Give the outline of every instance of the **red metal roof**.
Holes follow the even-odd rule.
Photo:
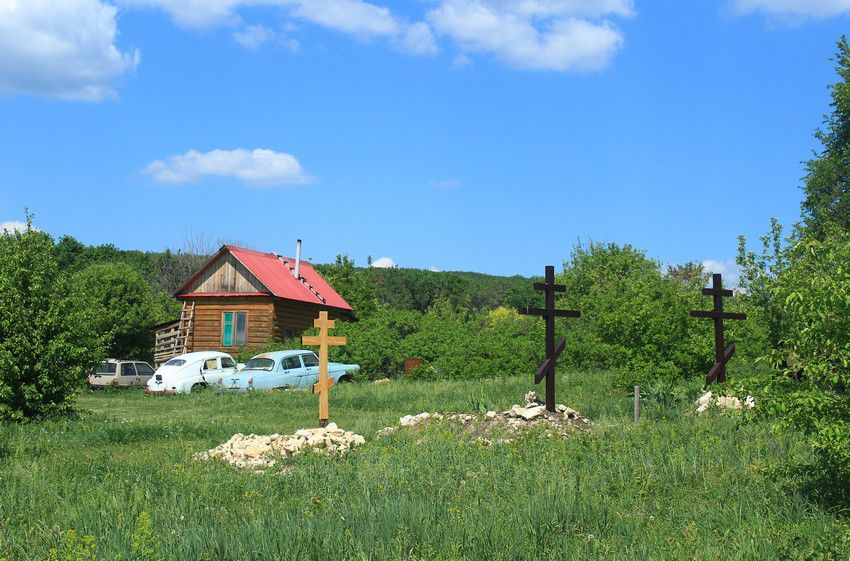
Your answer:
[[[351,307],[312,266],[309,262],[302,260],[300,266],[300,274],[302,281],[296,280],[291,270],[294,270],[295,259],[229,245],[225,245],[213,259],[194,276],[196,276],[219,257],[223,251],[228,251],[248,269],[268,290],[271,295],[281,298],[330,307],[352,312]],[[179,289],[177,293],[182,293],[195,277],[193,277]],[[193,294],[193,296],[203,296],[203,294]]]

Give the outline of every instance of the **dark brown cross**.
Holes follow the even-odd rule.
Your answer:
[[[536,308],[526,307],[518,308],[519,314],[541,316],[545,319],[546,341],[546,357],[536,373],[535,378],[535,384],[539,384],[545,376],[546,380],[546,411],[555,412],[555,367],[558,358],[565,348],[565,340],[561,338],[556,347],[555,340],[555,317],[580,317],[580,312],[573,310],[560,310],[555,308],[555,292],[566,292],[566,287],[562,285],[555,285],[554,266],[545,266],[545,283],[533,283],[533,289],[545,292],[545,308]]]
[[[721,383],[726,380],[726,365],[735,353],[735,347],[733,343],[724,349],[724,319],[735,320],[744,320],[748,317],[742,313],[731,313],[723,311],[723,297],[733,297],[733,290],[722,289],[722,279],[721,274],[712,274],[712,288],[702,288],[702,294],[713,296],[713,310],[707,311],[697,310],[691,311],[691,317],[709,318],[714,320],[715,348],[715,363],[706,377],[706,385],[716,380]]]

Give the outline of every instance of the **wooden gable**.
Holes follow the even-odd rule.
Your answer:
[[[222,253],[193,279],[183,292],[185,294],[225,294],[234,293],[238,294],[261,293],[269,292],[254,275],[228,251]]]

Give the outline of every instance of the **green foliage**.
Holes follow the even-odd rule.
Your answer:
[[[101,559],[94,536],[88,535],[79,535],[75,530],[67,530],[61,534],[59,547],[49,550],[47,557],[47,561],[96,561]]]
[[[70,285],[70,293],[80,307],[89,308],[95,319],[92,325],[106,341],[108,355],[117,358],[147,360],[151,358],[154,342],[152,326],[169,319],[180,312],[176,301],[155,292],[149,283],[127,263],[116,262],[91,265],[73,276]]]
[[[348,345],[332,349],[331,356],[334,360],[361,364],[361,377],[372,379],[402,375],[405,358],[423,359],[424,365],[411,373],[413,377],[435,379],[491,377],[502,377],[533,370],[541,357],[542,325],[503,308],[484,314],[470,314],[452,307],[448,301],[441,301],[426,313],[411,311],[383,309],[372,316],[355,323],[338,323],[335,334],[348,336]]]
[[[96,314],[67,295],[67,280],[59,270],[55,256],[53,241],[47,234],[33,230],[29,216],[26,231],[0,236],[0,316],[0,419],[19,420],[65,412],[71,409],[75,391],[84,381],[88,371],[103,355],[103,342],[95,330]]]
[[[142,511],[137,518],[134,530],[131,537],[131,550],[133,554],[133,559],[140,561],[161,561],[165,558],[161,555],[161,543],[156,534],[153,528],[153,524],[150,516],[146,511]]]
[[[767,343],[771,349],[777,348],[784,336],[787,329],[780,303],[775,297],[773,292],[776,280],[788,264],[790,247],[783,237],[783,228],[777,219],[772,218],[770,232],[761,237],[762,246],[760,255],[748,250],[746,240],[743,235],[738,237],[738,254],[736,260],[742,271],[739,282],[741,292],[740,296],[748,305],[748,312],[766,331]]]
[[[337,255],[335,263],[328,265],[317,265],[316,268],[325,279],[352,307],[356,317],[365,317],[371,315],[377,310],[378,304],[375,288],[365,270],[355,268],[355,263],[346,255]]]
[[[802,204],[805,234],[820,238],[824,236],[832,223],[842,230],[850,230],[850,198],[847,187],[850,182],[850,45],[844,35],[837,41],[837,52],[834,59],[838,81],[830,87],[832,97],[830,114],[824,117],[824,128],[818,131],[815,136],[822,146],[822,151],[806,163],[807,173],[803,187],[805,198]]]
[[[568,321],[566,330],[568,354],[564,359],[573,366],[594,366],[625,369],[623,386],[629,388],[634,384],[656,379],[672,380],[679,377],[702,374],[710,367],[713,354],[708,339],[709,327],[689,318],[689,311],[704,304],[700,295],[703,279],[701,275],[678,280],[662,274],[659,263],[647,258],[644,253],[626,245],[592,243],[587,246],[577,245],[568,267],[558,280],[567,286],[566,294],[559,298],[559,306],[582,310],[582,318]]]
[[[771,396],[771,409],[767,410],[782,427],[797,426],[809,434],[823,465],[833,474],[850,484],[850,402],[847,391],[850,386],[850,264],[850,233],[834,228],[822,240],[810,238],[799,241],[793,249],[793,258],[776,280],[772,290],[788,328],[783,340],[771,356],[775,365],[782,369],[786,377],[770,380],[765,391]],[[801,379],[796,383],[791,382],[790,376]]]
[[[458,307],[466,305],[470,281],[454,273],[444,273],[413,269],[391,268],[371,268],[367,270],[375,289],[378,300],[388,308],[423,312],[432,307],[437,300],[448,300],[453,305]]]

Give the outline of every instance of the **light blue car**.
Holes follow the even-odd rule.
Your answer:
[[[291,388],[309,388],[319,380],[319,359],[313,351],[305,350],[288,350],[260,354],[250,359],[242,370],[234,374],[221,376],[214,385],[216,389],[237,393],[286,387]],[[350,381],[355,373],[359,370],[360,366],[337,363],[329,363],[329,378],[334,379],[334,383]]]

